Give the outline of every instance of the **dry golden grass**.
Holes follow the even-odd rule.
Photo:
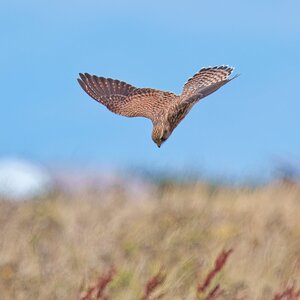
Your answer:
[[[295,185],[276,184],[258,189],[243,189],[212,186],[200,183],[191,185],[166,185],[153,192],[152,199],[142,200],[129,198],[120,191],[106,195],[89,193],[73,196],[58,194],[39,199],[18,203],[0,201],[0,299],[79,299],[80,293],[86,291],[92,282],[113,265],[117,271],[108,288],[111,299],[133,300],[141,299],[146,282],[162,268],[167,276],[158,293],[165,292],[164,299],[195,299],[197,284],[213,266],[214,260],[222,249],[235,248],[224,270],[219,274],[217,279],[225,291],[220,299],[271,299],[274,294],[289,284],[300,284],[300,187]]]

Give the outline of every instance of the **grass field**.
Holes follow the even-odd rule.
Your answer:
[[[246,188],[232,188],[199,183],[195,184],[167,184],[159,186],[145,199],[138,199],[133,195],[129,196],[120,189],[108,193],[92,192],[74,195],[66,195],[62,193],[54,193],[42,199],[34,199],[24,202],[0,201],[0,299],[77,299],[98,277],[112,266],[116,268],[116,273],[108,287],[109,299],[135,300],[140,299],[147,280],[161,269],[166,275],[166,279],[157,292],[165,292],[164,299],[195,299],[197,284],[213,266],[215,259],[222,249],[235,249],[215,281],[220,283],[224,292],[220,299],[273,299],[274,294],[290,284],[300,285],[300,185],[278,183],[254,189]]]

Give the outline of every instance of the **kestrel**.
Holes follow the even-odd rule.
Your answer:
[[[212,93],[236,77],[228,78],[234,68],[226,66],[218,66],[214,67],[203,68],[185,83],[181,95],[149,88],[138,88],[119,80],[114,80],[110,78],[99,77],[85,73],[80,75],[79,84],[87,94],[100,103],[104,105],[112,112],[121,115],[129,117],[145,117],[151,120],[153,124],[152,139],[159,147],[167,140],[173,131],[198,101]]]

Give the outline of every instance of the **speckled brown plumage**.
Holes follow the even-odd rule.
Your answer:
[[[203,68],[191,78],[186,83],[180,96],[175,95],[174,93],[157,90],[149,88],[137,88],[131,85],[121,81],[108,78],[93,76],[87,73],[80,75],[79,83],[85,92],[97,101],[105,106],[111,111],[117,114],[129,117],[145,117],[150,119],[153,124],[152,139],[159,147],[170,136],[172,132],[180,122],[187,114],[195,103],[212,93],[236,77],[228,79],[234,68],[223,66],[210,68]]]

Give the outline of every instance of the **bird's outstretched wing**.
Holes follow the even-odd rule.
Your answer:
[[[175,94],[148,88],[137,88],[131,85],[121,81],[103,77],[99,77],[85,73],[86,74],[79,74],[80,78],[78,81],[83,90],[94,99],[105,106],[111,111],[117,114],[129,117],[134,117],[139,116],[148,118],[155,121],[161,111],[172,101],[177,97]]]
[[[182,93],[180,97],[182,102],[196,102],[214,92],[221,87],[236,77],[229,79],[228,78],[234,69],[234,68],[226,66],[217,66],[215,67],[203,68],[191,78],[187,81],[183,88]]]
[[[185,117],[192,107],[196,102],[214,92],[227,83],[233,79],[237,77],[237,75],[230,79],[228,79],[234,68],[226,66],[221,66],[217,67],[213,67],[203,68],[191,78],[187,81],[183,88],[182,94],[179,96],[178,100],[171,111],[169,115],[169,119],[172,124],[177,124]]]

